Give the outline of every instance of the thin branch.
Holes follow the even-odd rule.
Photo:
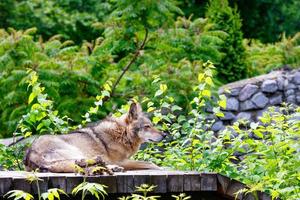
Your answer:
[[[111,96],[113,96],[116,88],[120,81],[124,75],[129,69],[131,66],[136,60],[140,54],[140,52],[145,46],[148,36],[148,29],[145,29],[145,35],[143,41],[141,45],[136,51],[133,57],[130,61],[125,67],[120,75],[114,84],[113,83],[112,89]]]

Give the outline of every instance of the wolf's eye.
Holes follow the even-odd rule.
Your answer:
[[[145,125],[144,128],[151,128],[151,126],[149,125]]]

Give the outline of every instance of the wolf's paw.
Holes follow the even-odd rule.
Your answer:
[[[124,168],[120,166],[116,165],[107,165],[106,167],[113,172],[123,172],[124,170]]]
[[[77,160],[76,159],[75,164],[82,168],[89,166],[88,165],[88,164],[85,159],[79,159],[81,160]]]
[[[40,167],[40,169],[39,167],[37,171],[41,173],[45,173],[50,172],[48,168],[44,167]]]
[[[95,165],[99,165],[104,166],[106,165],[105,161],[103,160],[101,156],[97,156],[95,159]]]

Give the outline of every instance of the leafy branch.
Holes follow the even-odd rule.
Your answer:
[[[141,46],[137,49],[132,58],[125,67],[126,68],[123,68],[122,72],[113,85],[112,88],[111,96],[113,96],[116,88],[120,81],[124,75],[129,69],[136,60],[140,54],[140,51],[143,50],[146,44],[148,36],[148,30],[149,29],[145,28],[145,35],[143,40]]]

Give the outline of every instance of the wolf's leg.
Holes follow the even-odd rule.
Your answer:
[[[147,169],[153,169],[159,170],[163,169],[158,166],[152,163],[143,161],[126,160],[124,161],[123,161],[119,163],[118,164],[126,170],[130,170]]]
[[[43,171],[47,171],[57,173],[61,173],[63,172],[68,173],[72,173],[76,172],[75,167],[75,161],[77,160],[71,159],[69,160],[61,160],[53,161],[50,163],[48,163],[41,167],[39,167],[45,170]]]

